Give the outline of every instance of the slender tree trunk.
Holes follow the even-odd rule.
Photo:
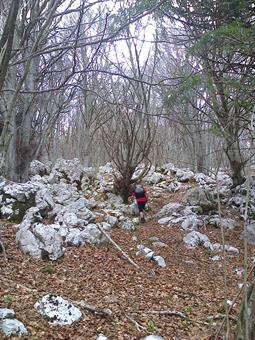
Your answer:
[[[19,9],[20,4],[20,0],[12,0],[10,6],[9,12],[8,15],[3,31],[0,41],[0,91],[1,91],[4,84],[8,69],[9,62],[11,57],[12,48],[13,44],[16,21]]]
[[[205,146],[203,142],[203,139],[201,133],[198,132],[198,134],[197,139],[198,137],[197,144],[197,165],[196,163],[197,171],[200,172],[204,172],[205,170],[205,159],[206,161],[205,152]]]
[[[244,166],[243,162],[238,143],[237,141],[228,140],[227,143],[227,147],[226,152],[230,165],[232,173],[231,178],[232,176],[233,183],[232,188],[234,188],[239,185],[243,184],[245,180],[245,178],[243,175],[243,166]]]
[[[247,297],[247,314],[246,316],[245,309],[245,303],[244,299],[242,302],[241,309],[239,316],[237,328],[237,335],[236,340],[251,340],[255,339],[255,283],[254,283],[249,287]],[[248,334],[246,334],[246,329],[248,330]]]
[[[86,124],[83,124],[83,133],[80,133],[79,138],[81,142],[79,146],[79,152],[80,158],[86,167],[87,166],[91,166],[93,159],[92,161],[93,156],[92,151],[93,146],[92,145],[92,137],[91,139],[89,128],[84,125]]]

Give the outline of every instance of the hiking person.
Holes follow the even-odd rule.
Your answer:
[[[146,203],[148,200],[148,196],[146,191],[142,184],[136,184],[133,189],[132,192],[132,196],[134,196],[136,200],[139,212],[139,214],[140,222],[143,223],[145,222],[145,218],[144,213]]]

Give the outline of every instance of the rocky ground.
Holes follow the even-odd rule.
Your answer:
[[[153,334],[167,340],[214,339],[221,326],[224,316],[224,289],[222,251],[206,247],[198,242],[195,247],[187,247],[183,240],[187,232],[180,227],[180,223],[159,224],[159,218],[157,214],[165,204],[182,202],[187,190],[187,184],[175,192],[164,190],[158,195],[153,195],[155,184],[147,182],[150,193],[150,209],[147,213],[146,222],[128,231],[120,225],[111,229],[111,237],[132,260],[138,265],[139,269],[134,266],[111,244],[96,245],[87,243],[79,247],[65,247],[64,256],[55,261],[24,255],[17,246],[15,239],[18,226],[3,219],[0,231],[0,238],[6,249],[7,261],[0,252],[1,279],[0,284],[0,308],[9,308],[15,310],[15,317],[25,325],[28,332],[23,338],[32,340],[47,339],[99,339],[99,333],[111,340],[137,340]],[[227,269],[227,297],[229,305],[235,301],[231,311],[231,330],[233,338],[240,301],[240,287],[243,281],[243,242],[240,238],[243,228],[243,223],[239,211],[227,205],[222,205],[223,218],[235,219],[236,227],[224,231],[226,243],[239,250],[226,252]],[[71,325],[52,325],[35,310],[34,305],[42,296],[49,293],[60,295],[81,309],[83,315],[79,321]],[[221,230],[208,222],[199,227],[199,232],[208,236],[212,244],[222,243]],[[167,267],[161,268],[156,262],[136,253],[140,243],[164,258]],[[254,246],[249,245],[248,252],[249,271],[253,266]],[[198,186],[197,182],[191,180],[188,185],[189,189]],[[84,307],[84,303],[91,305],[94,312]],[[96,215],[96,220],[100,221],[100,214]],[[3,334],[0,339],[8,339]],[[171,183],[177,178],[172,177]]]

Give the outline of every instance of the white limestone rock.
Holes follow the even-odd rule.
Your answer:
[[[233,205],[234,206],[239,207],[245,204],[245,196],[238,195],[240,196],[235,196],[230,198],[228,202],[229,205]]]
[[[158,217],[168,217],[172,215],[173,213],[177,213],[181,212],[184,208],[185,207],[181,204],[177,202],[172,202],[162,207],[162,208],[157,214]]]
[[[56,216],[55,219],[56,222],[67,225],[71,222],[71,226],[77,225],[78,226],[84,226],[91,222],[95,221],[95,216],[86,206],[86,202],[82,197],[77,200],[76,201],[69,204],[63,206],[61,205],[55,205],[54,209],[52,213],[52,214]]]
[[[210,258],[212,259],[210,260],[215,261],[219,261],[223,258],[221,256],[217,255],[214,256]]]
[[[168,187],[168,191],[173,192],[178,192],[176,191],[180,190],[181,186],[179,182],[171,182]]]
[[[142,255],[146,258],[150,260],[152,260],[156,262],[160,267],[164,268],[166,267],[166,263],[163,257],[155,254],[155,252],[149,248],[144,246],[144,245],[141,244],[137,246],[138,250],[137,255]]]
[[[158,220],[159,225],[160,224],[168,224],[172,219],[172,217],[164,217]]]
[[[54,208],[55,204],[53,198],[53,197],[47,187],[43,187],[37,191],[35,198],[35,204],[36,206],[39,210],[41,214],[45,215]]]
[[[52,260],[56,260],[63,256],[62,238],[54,228],[55,225],[46,225],[37,222],[31,225],[32,224],[25,225],[23,220],[16,235],[16,242],[23,253],[27,254],[33,257],[41,258],[42,257],[46,257]]]
[[[122,225],[121,225],[124,230],[126,230],[131,231],[136,229],[136,227],[132,220],[126,219],[128,220],[123,221]]]
[[[33,208],[28,209],[22,221],[19,226],[19,229],[26,229],[30,228],[31,225],[38,222],[42,222],[43,219],[40,213],[39,208],[35,207],[31,207]]]
[[[104,336],[103,334],[99,334],[96,339],[97,340],[108,340],[108,337]]]
[[[228,186],[228,187],[232,186],[233,182],[230,176],[225,170],[221,169],[220,170],[217,175],[217,179],[219,186]]]
[[[7,319],[0,320],[0,328],[3,333],[7,336],[18,336],[18,337],[27,335],[28,333],[27,329],[26,328],[22,322],[16,319],[11,319],[5,318]]]
[[[180,182],[184,183],[189,181],[194,178],[194,174],[193,171],[192,171],[188,169],[178,169],[176,173],[176,176]]]
[[[22,183],[7,182],[5,186],[2,189],[3,194],[9,198],[13,198],[19,202],[25,203],[30,202],[32,203],[35,199],[35,195],[39,188],[36,184],[30,182]]]
[[[196,216],[192,215],[190,216],[189,216],[182,222],[181,227],[186,231],[190,230],[190,231],[199,229],[199,228],[203,226],[203,221],[197,218]]]
[[[97,227],[97,225],[98,225],[108,233],[110,232],[111,227],[108,223],[104,222],[100,222],[102,223],[92,224],[90,224],[85,227],[81,234],[86,244],[87,243],[99,245],[100,245],[108,243],[108,239],[106,237]]]
[[[81,320],[82,314],[80,310],[68,301],[60,296],[52,294],[47,294],[42,297],[38,302],[36,302],[34,306],[37,311],[51,324],[66,325],[70,325]]]
[[[139,250],[137,254],[137,255],[141,255],[140,254],[144,256],[144,257],[148,259],[152,259],[155,253],[154,252],[154,251],[149,248],[144,246],[145,245],[138,245],[137,248]]]
[[[226,243],[225,247],[225,251],[229,252],[238,253],[239,253],[239,250],[237,248],[230,245],[227,245]],[[223,245],[219,243],[213,243],[215,244],[211,244],[211,246],[212,248],[210,249],[218,251],[219,250],[223,250]]]
[[[177,169],[174,165],[175,164],[170,163],[166,163],[168,164],[165,164],[161,166],[160,167],[161,172],[163,172],[163,173],[168,175],[172,175],[176,173]]]
[[[79,160],[80,159],[75,158],[71,160],[61,159],[57,159],[57,160],[53,168],[53,171],[57,171],[60,175],[60,177],[64,178],[67,182],[81,184],[81,182],[83,174],[83,168]]]
[[[37,160],[33,160],[30,164],[30,174],[33,176],[37,175],[42,176],[43,176],[49,173],[50,171],[49,167],[43,163]]]
[[[116,227],[118,224],[118,218],[116,216],[108,215],[107,215],[105,219],[107,223],[111,225],[111,227]]]
[[[211,178],[213,177],[208,176],[203,173],[199,173],[195,174],[194,178],[198,184],[199,183],[201,186],[208,185],[215,185],[216,183],[215,179]]]
[[[185,203],[191,206],[200,206],[202,209],[203,213],[207,213],[208,212],[216,209],[217,207],[216,201],[214,199],[211,192],[207,190],[200,187],[195,187],[197,188],[193,188],[187,192],[183,200]]]
[[[158,255],[154,255],[153,258],[153,259],[161,268],[165,268],[166,267],[166,263],[163,257]]]
[[[189,233],[183,238],[183,240],[188,248],[194,248],[198,246],[203,245],[210,243],[209,238],[205,235],[197,231],[193,231]]]
[[[222,227],[227,230],[232,230],[238,226],[238,224],[235,220],[228,218],[223,218],[221,219],[222,225]],[[220,219],[217,215],[216,217],[210,218],[208,222],[210,222],[208,223],[217,227],[220,227]]]
[[[155,172],[151,174],[150,174],[146,176],[145,176],[144,180],[149,183],[153,184],[157,184],[161,182],[163,179],[164,181],[164,177],[161,173]]]
[[[15,313],[13,309],[4,308],[0,308],[0,320],[7,318],[13,318],[15,317]]]

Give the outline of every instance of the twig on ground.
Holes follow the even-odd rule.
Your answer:
[[[115,246],[115,248],[119,250],[126,259],[134,266],[138,269],[140,269],[140,267],[125,253],[115,241],[113,241],[113,240],[102,227],[98,226],[97,227],[104,235],[110,242],[111,243]]]
[[[183,313],[178,311],[172,310],[150,310],[143,313],[146,314],[153,314],[164,315],[177,316],[182,318],[186,318],[186,315]]]
[[[15,287],[15,288],[19,289],[21,288],[27,291],[32,292],[37,292],[39,291],[35,288],[30,288],[20,283],[14,281],[10,279],[3,276],[1,276],[2,283],[4,284],[5,282],[9,285],[14,285]]]
[[[205,319],[209,321],[223,319],[227,316],[224,314],[218,314],[216,315],[209,316]],[[229,315],[229,319],[230,319],[236,322],[237,320],[237,318],[235,316],[231,315]]]
[[[141,332],[139,331],[143,331],[147,329],[141,325],[135,320],[129,316],[126,316],[127,318],[128,319],[134,324],[137,330],[137,331]]]
[[[105,308],[101,308],[97,307],[94,305],[89,304],[82,300],[80,301],[76,301],[68,299],[72,302],[72,303],[78,306],[95,314],[107,317],[112,317],[113,313],[110,309]]]

